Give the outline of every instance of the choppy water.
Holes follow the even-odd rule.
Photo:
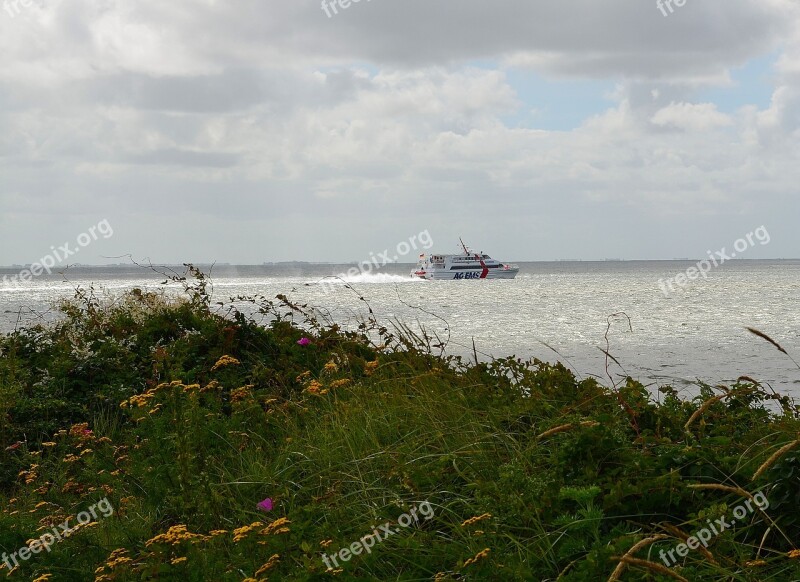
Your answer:
[[[368,302],[380,320],[395,318],[416,325],[416,321],[444,336],[451,334],[450,352],[471,355],[473,337],[478,351],[496,356],[512,355],[564,361],[582,376],[605,376],[605,335],[608,315],[623,311],[631,318],[631,332],[624,317],[615,318],[608,334],[611,352],[628,374],[648,384],[669,384],[692,393],[691,385],[698,380],[712,384],[730,381],[743,374],[767,382],[782,392],[800,397],[800,370],[785,355],[744,329],[748,325],[769,334],[800,362],[800,260],[729,262],[669,297],[664,296],[657,281],[683,272],[694,263],[686,261],[522,263],[520,275],[514,281],[474,281],[434,282],[409,280],[410,265],[388,265],[379,273],[346,279]],[[353,322],[366,308],[354,292],[340,284],[328,293],[318,282],[323,276],[343,272],[350,266],[272,266],[256,267],[215,266],[212,275],[216,300],[239,295],[261,294],[270,297],[283,292],[299,301],[327,309],[338,322]],[[61,276],[42,276],[24,286],[0,285],[0,331],[11,331],[18,325],[55,317],[51,305],[60,298],[73,295],[74,286],[94,284],[112,295],[133,287],[158,288],[161,278],[137,267],[131,268],[72,268],[67,273],[68,282]],[[609,369],[615,379],[624,372],[612,362]],[[0,277],[15,274],[13,269],[0,269]]]

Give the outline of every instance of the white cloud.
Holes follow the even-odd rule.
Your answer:
[[[0,222],[3,239],[0,263],[22,260],[17,249],[49,248],[52,229],[44,217],[57,215],[80,232],[88,215],[113,213],[118,250],[177,260],[196,258],[249,261],[272,258],[346,258],[360,255],[368,237],[398,239],[436,224],[441,239],[468,228],[498,242],[498,256],[523,247],[530,258],[591,255],[610,256],[683,256],[674,239],[658,237],[659,229],[681,229],[701,217],[714,217],[711,228],[723,229],[733,217],[750,216],[759,223],[789,221],[800,172],[795,160],[800,128],[800,83],[796,65],[800,44],[796,5],[786,0],[731,0],[723,6],[692,1],[667,19],[650,3],[601,3],[578,0],[548,3],[509,1],[500,6],[474,0],[382,0],[358,4],[328,20],[316,2],[243,0],[234,5],[213,1],[53,0],[10,18],[0,11],[0,199],[6,212]],[[521,112],[540,111],[536,90],[525,96],[514,83],[530,69],[549,78],[598,78],[618,83],[603,112],[591,114],[574,130],[550,131],[507,121]],[[772,104],[729,110],[694,93],[699,87],[732,85],[730,69],[780,47]],[[168,236],[168,247],[159,246],[164,215],[186,218],[217,231],[212,245],[195,227]],[[296,248],[279,244],[298,232],[298,224],[309,231]],[[602,229],[624,216],[626,228]],[[778,229],[770,249],[781,248]],[[251,238],[239,236],[253,222]]]
[[[700,132],[722,127],[730,126],[733,122],[729,116],[719,112],[713,103],[702,103],[698,104],[684,103],[673,103],[657,111],[651,120],[653,124],[662,127],[670,127],[692,132]]]

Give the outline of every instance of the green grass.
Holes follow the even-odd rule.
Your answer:
[[[391,330],[369,319],[356,334],[317,322],[310,311],[287,300],[250,299],[272,323],[262,327],[235,310],[218,316],[206,293],[204,276],[190,269],[182,299],[135,291],[105,306],[87,289],[61,306],[65,318],[49,327],[31,327],[0,339],[0,551],[10,553],[106,496],[116,511],[22,562],[9,579],[92,580],[607,580],[636,542],[661,534],[624,558],[634,558],[617,575],[624,580],[788,580],[800,578],[800,560],[789,557],[800,535],[800,447],[786,450],[754,479],[757,469],[800,433],[797,407],[747,378],[723,391],[704,386],[695,401],[682,401],[670,387],[661,389],[659,403],[635,380],[610,389],[592,379],[578,380],[563,366],[509,358],[478,364],[434,355],[431,338],[402,327]],[[756,510],[710,542],[707,554],[692,550],[667,572],[657,570],[659,551],[673,550],[683,539],[759,491],[770,501],[767,511]],[[399,531],[330,572],[321,560],[426,502],[434,515]],[[271,497],[273,511],[259,511],[257,502]]]

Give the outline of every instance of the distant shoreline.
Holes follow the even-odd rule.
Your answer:
[[[253,263],[207,262],[189,262],[194,265],[201,268],[222,267],[251,267],[323,266],[357,265],[359,261],[276,261],[274,262]],[[513,262],[528,264],[573,263],[648,263],[652,262],[673,263],[680,263],[695,262],[703,258],[643,259],[618,259],[568,259],[530,260],[514,259]],[[65,270],[103,268],[118,269],[136,267],[137,265],[130,263],[110,263],[108,264],[75,264],[67,266]],[[760,258],[756,259],[735,257],[730,261],[755,262],[800,261],[800,257],[796,258]],[[32,264],[23,264],[0,265],[0,271],[11,271],[29,268]],[[178,268],[183,268],[184,263],[153,263],[159,267]],[[395,262],[390,265],[415,265],[415,262]],[[142,269],[147,267],[141,264]]]

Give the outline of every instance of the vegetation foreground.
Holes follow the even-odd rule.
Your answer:
[[[662,388],[657,399],[633,379],[608,389],[593,379],[578,380],[563,366],[510,358],[482,364],[439,355],[436,339],[401,325],[384,327],[371,318],[355,333],[315,320],[314,311],[286,299],[245,298],[271,323],[263,326],[230,306],[224,312],[210,303],[203,275],[191,270],[181,299],[136,290],[103,306],[89,289],[62,305],[63,319],[54,324],[26,328],[0,339],[0,526],[1,575],[14,580],[405,580],[800,580],[800,423],[795,403],[746,377],[731,387],[704,387],[695,401],[683,401],[671,387]]]

